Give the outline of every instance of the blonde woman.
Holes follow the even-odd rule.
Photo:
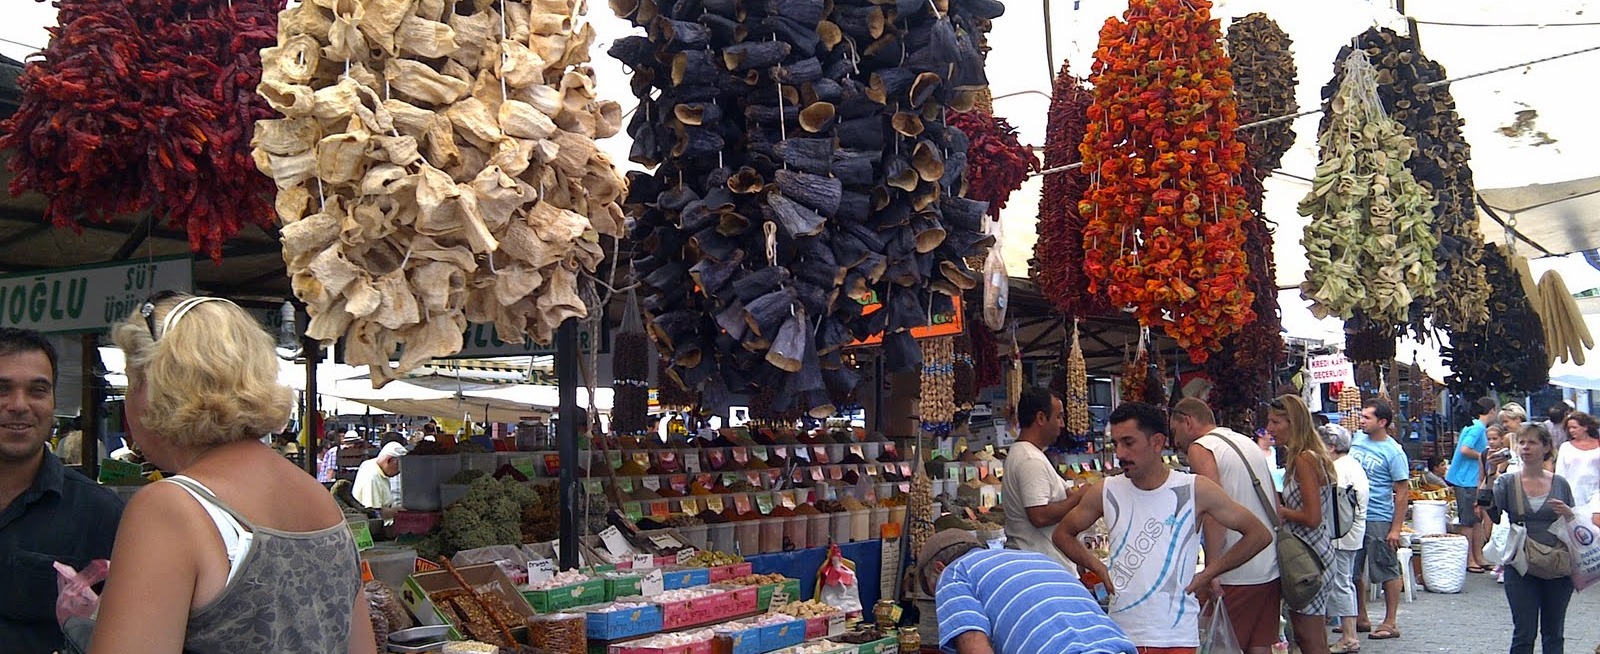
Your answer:
[[[1514,441],[1527,419],[1526,411],[1518,403],[1508,402],[1502,406],[1497,416],[1503,439],[1507,441]],[[1521,469],[1523,463],[1517,447],[1509,447],[1508,456],[1509,461],[1504,472],[1515,473]],[[1553,462],[1546,467],[1553,470]]]
[[[1336,568],[1333,541],[1332,493],[1337,474],[1333,461],[1315,428],[1309,410],[1298,395],[1283,395],[1270,402],[1266,430],[1287,450],[1283,498],[1278,508],[1279,515],[1291,532],[1306,542],[1324,564],[1322,589],[1307,607],[1291,608],[1290,617],[1297,645],[1303,654],[1327,654],[1330,646],[1325,637],[1328,596],[1335,590],[1332,578]]]
[[[301,652],[323,654],[375,652],[375,644],[361,589],[355,548],[339,509],[322,485],[262,442],[261,436],[281,430],[287,421],[292,393],[277,383],[278,365],[273,341],[250,315],[226,299],[158,294],[113,330],[113,339],[127,357],[129,384],[125,406],[130,437],[154,464],[177,475],[140,491],[124,511],[90,654]]]

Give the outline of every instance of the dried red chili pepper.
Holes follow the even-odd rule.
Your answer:
[[[1039,212],[1038,237],[1030,267],[1042,295],[1064,313],[1074,316],[1091,316],[1112,313],[1112,307],[1103,292],[1091,292],[1083,269],[1084,255],[1083,229],[1086,224],[1077,207],[1088,187],[1088,177],[1079,168],[1046,175],[1043,181]],[[1080,162],[1079,146],[1087,129],[1087,111],[1094,98],[1082,81],[1072,75],[1065,62],[1055,81],[1050,104],[1044,155],[1044,167],[1050,169]]]

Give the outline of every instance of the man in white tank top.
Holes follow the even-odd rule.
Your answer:
[[[1172,408],[1171,427],[1177,446],[1185,451],[1191,472],[1215,482],[1232,498],[1256,498],[1256,485],[1275,503],[1278,496],[1272,484],[1271,467],[1262,451],[1251,438],[1217,425],[1214,413],[1202,400],[1184,397]],[[1210,590],[1222,593],[1237,639],[1247,654],[1267,654],[1278,639],[1281,595],[1276,547],[1266,547],[1243,565],[1218,577],[1219,584]],[[1203,522],[1204,544],[1208,560],[1220,555],[1222,550],[1238,542],[1242,534],[1225,529],[1213,519]],[[1265,525],[1272,523],[1260,501],[1248,501],[1241,504]]]
[[[1169,439],[1166,415],[1155,406],[1138,402],[1122,404],[1109,416],[1109,433],[1123,475],[1111,477],[1086,489],[1082,502],[1060,523],[1052,540],[1072,560],[1107,581],[1113,596],[1108,613],[1144,654],[1194,654],[1199,644],[1200,599],[1209,599],[1211,584],[1220,574],[1240,567],[1273,541],[1267,526],[1208,479],[1167,469],[1161,457]],[[1199,524],[1207,517],[1243,536],[1214,558],[1208,556],[1206,569],[1195,572],[1199,551]],[[1111,549],[1109,562],[1102,562],[1078,540],[1078,535],[1104,516],[1107,522]]]

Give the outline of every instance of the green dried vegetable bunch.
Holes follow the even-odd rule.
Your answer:
[[[1312,312],[1320,318],[1331,315],[1349,319],[1359,310],[1375,321],[1394,324],[1405,323],[1412,299],[1433,297],[1438,271],[1433,252],[1438,240],[1432,229],[1434,200],[1416,181],[1405,165],[1416,145],[1384,111],[1376,93],[1376,75],[1364,51],[1354,51],[1345,62],[1344,79],[1329,105],[1330,119],[1319,138],[1321,156],[1312,189],[1299,205],[1299,214],[1312,218],[1301,241],[1309,260],[1308,280],[1302,285],[1302,295],[1313,302]]]

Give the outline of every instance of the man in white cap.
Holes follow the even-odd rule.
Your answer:
[[[935,596],[941,651],[952,654],[1135,654],[1136,648],[1120,627],[1108,617],[1078,578],[1051,557],[1035,552],[1007,549],[985,549],[971,532],[952,528],[939,531],[924,544],[917,558],[918,579],[924,591]]]
[[[382,447],[377,457],[363,462],[358,469],[352,489],[352,493],[357,501],[370,508],[383,510],[385,517],[390,517],[399,506],[400,497],[394,493],[391,487],[391,480],[399,475],[399,458],[407,454],[406,448],[398,442],[390,442]]]

